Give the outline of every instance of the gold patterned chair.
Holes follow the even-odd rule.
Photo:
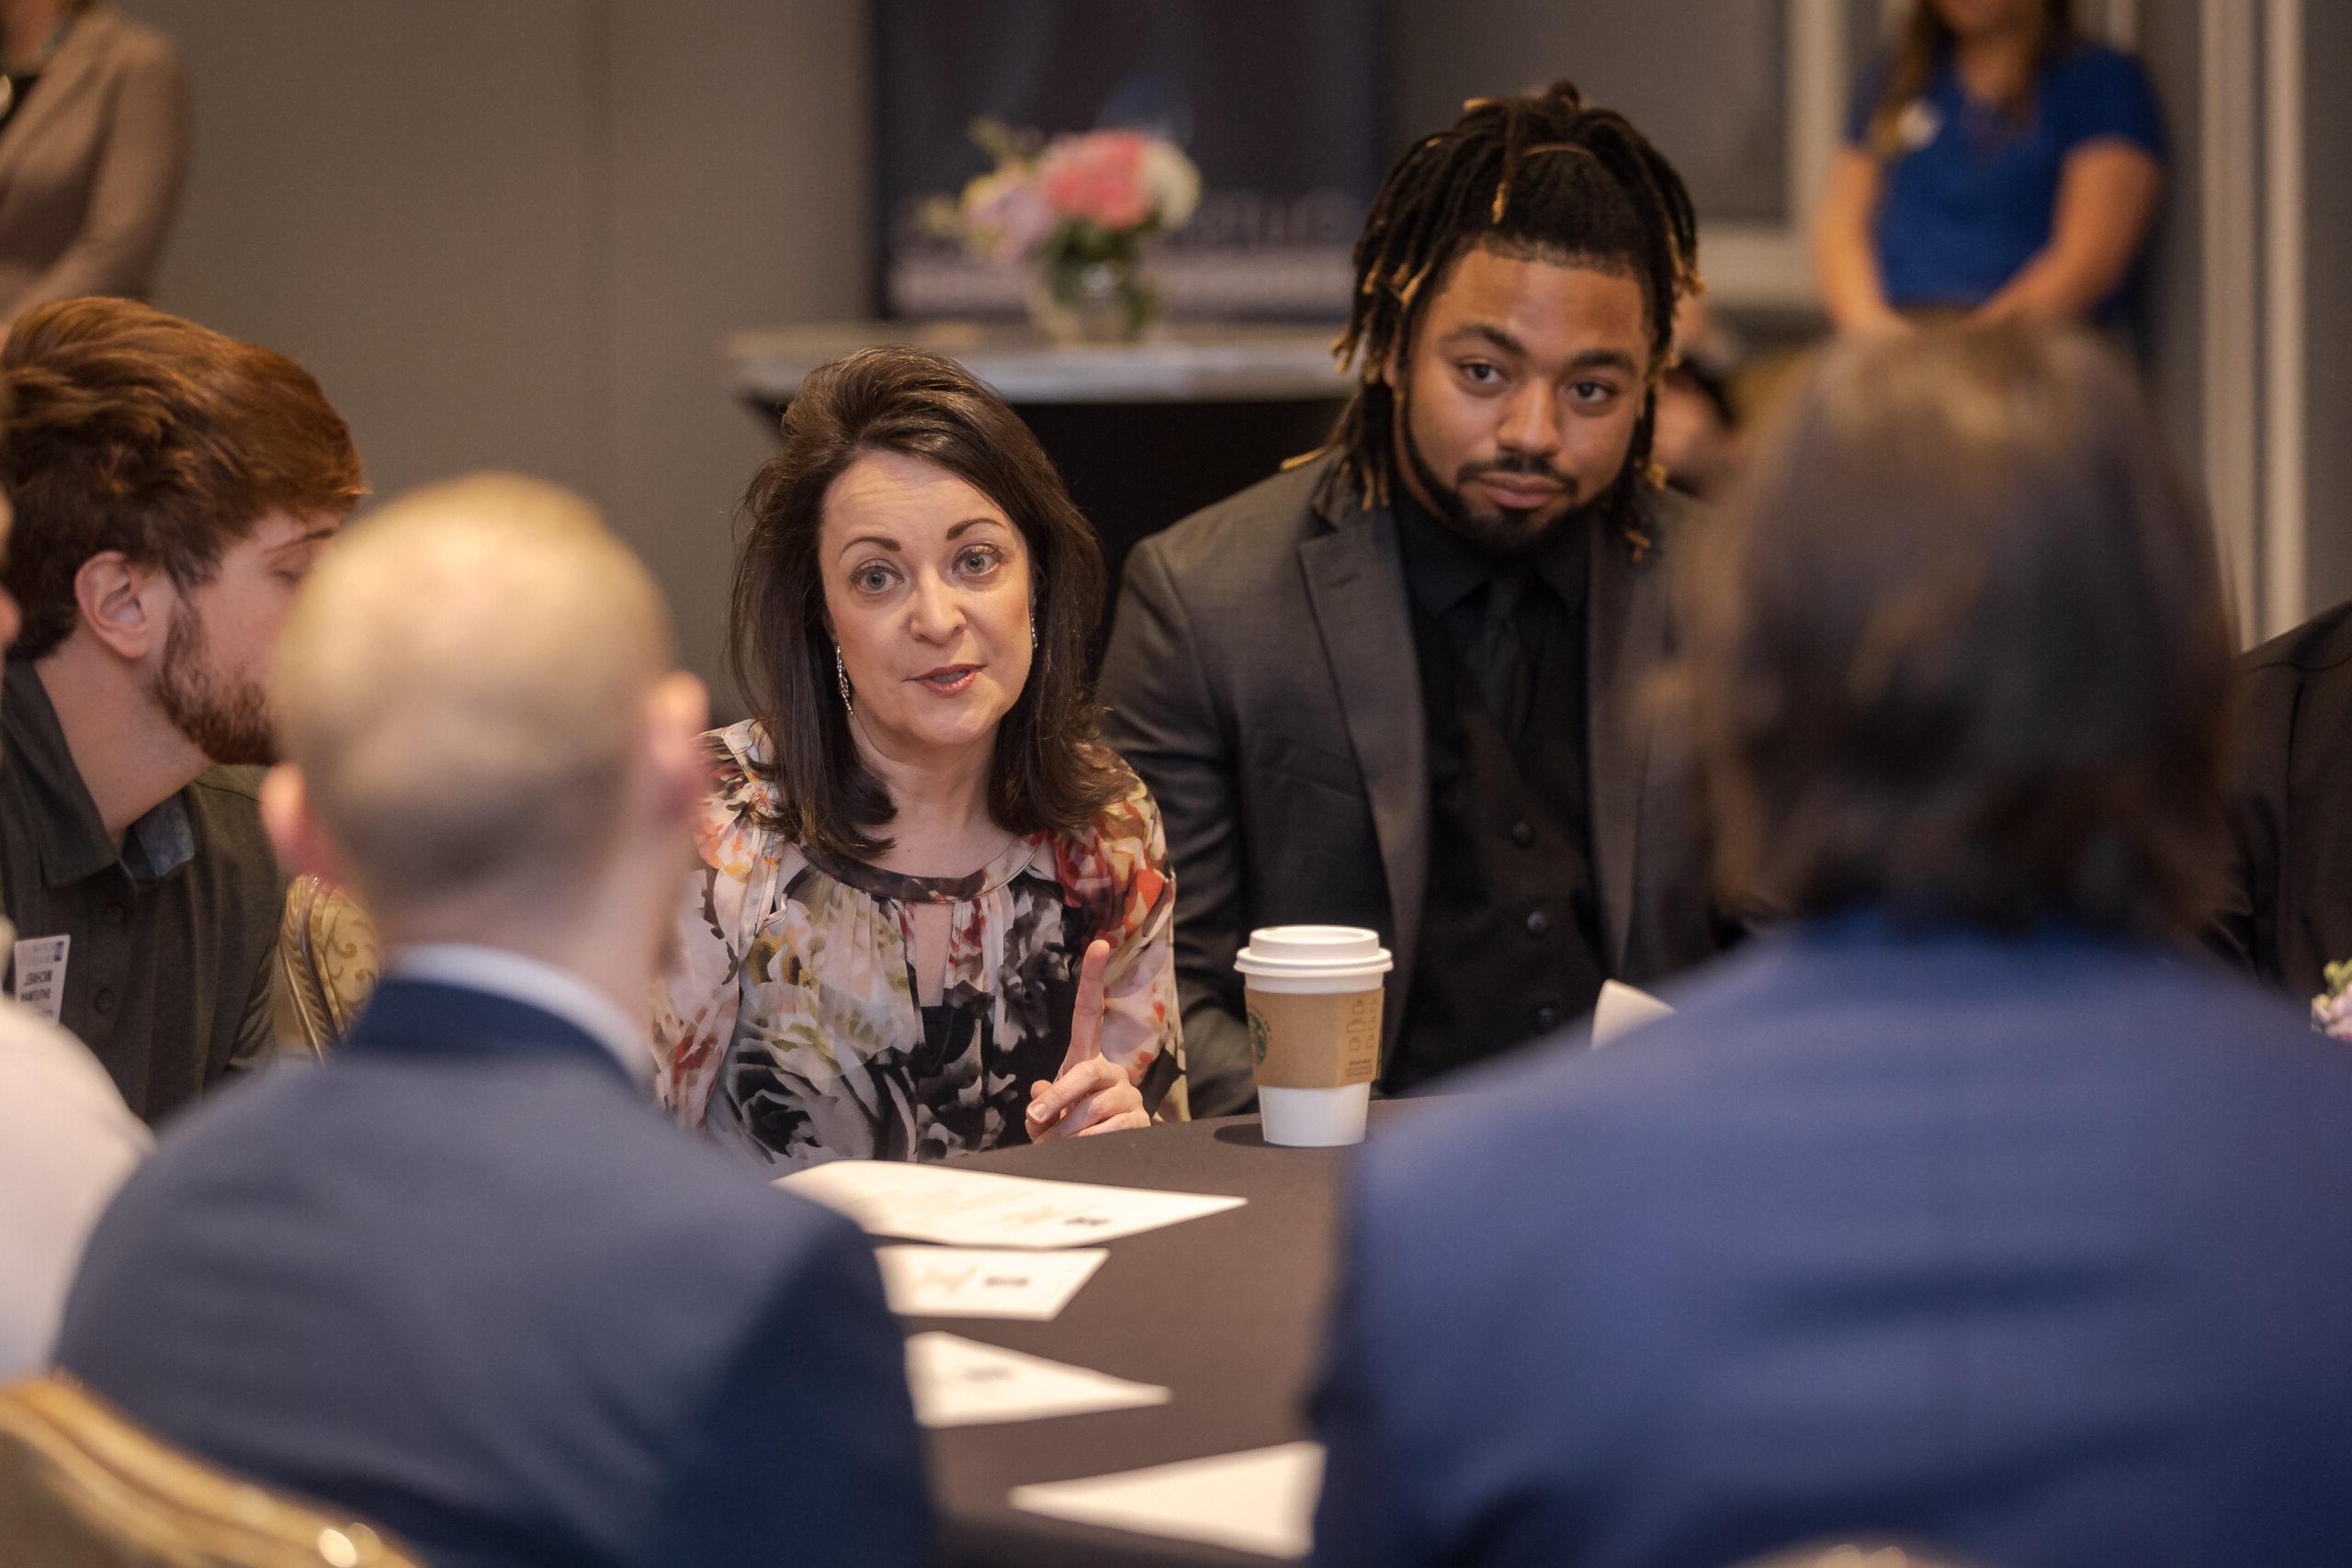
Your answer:
[[[420,1568],[417,1561],[369,1526],[233,1477],[161,1442],[60,1372],[0,1389],[0,1562],[65,1568]]]
[[[295,877],[288,890],[278,944],[278,1034],[281,1042],[321,1057],[341,1042],[376,985],[380,967],[380,951],[377,935],[366,914],[347,894],[312,875]]]
[[[1930,1547],[1901,1544],[1882,1540],[1863,1540],[1849,1541],[1817,1542],[1747,1562],[1739,1568],[1962,1568],[1959,1562]]]

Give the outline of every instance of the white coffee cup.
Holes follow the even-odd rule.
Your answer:
[[[1303,925],[1257,929],[1235,959],[1243,977],[1263,1134],[1270,1143],[1301,1147],[1356,1144],[1363,1138],[1373,1079],[1377,1076],[1385,976],[1394,963],[1374,931],[1358,928]]]

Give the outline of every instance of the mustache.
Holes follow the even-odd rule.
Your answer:
[[[1559,488],[1571,502],[1578,497],[1576,479],[1555,469],[1540,458],[1522,453],[1505,453],[1494,458],[1464,465],[1457,472],[1455,481],[1457,489],[1483,476],[1503,476],[1541,479]]]

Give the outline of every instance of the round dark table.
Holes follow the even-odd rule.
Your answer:
[[[1006,1495],[1015,1485],[1088,1477],[1289,1442],[1308,1436],[1305,1402],[1314,1376],[1333,1266],[1337,1206],[1348,1149],[1297,1149],[1267,1145],[1253,1116],[1159,1125],[1148,1131],[995,1151],[957,1161],[962,1168],[1079,1182],[1242,1196],[1245,1206],[1107,1243],[1108,1258],[1053,1322],[967,1318],[902,1318],[907,1333],[935,1329],[1171,1390],[1167,1405],[926,1432],[945,1562],[961,1565],[1264,1564],[1272,1560],[1222,1548],[1067,1522],[1012,1508]],[[1371,1134],[1410,1105],[1407,1101],[1374,1103]]]

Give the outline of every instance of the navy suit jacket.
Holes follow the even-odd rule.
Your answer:
[[[777,1190],[669,1123],[599,1042],[542,1010],[467,989],[393,979],[379,989],[346,1046],[322,1067],[278,1072],[224,1092],[180,1120],[99,1223],[67,1303],[60,1364],[164,1438],[259,1480],[348,1507],[399,1533],[435,1568],[495,1563],[902,1563],[927,1554],[931,1529],[901,1347],[866,1241],[842,1218]]]
[[[1992,1568],[2352,1564],[2352,1047],[2312,1035],[2299,1012],[2199,960],[2074,935],[2007,942],[1951,931],[1905,936],[1867,917],[1774,933],[1668,994],[1681,1011],[1593,1053],[1547,1052],[1385,1131],[1361,1158],[1317,1423],[1330,1448],[1316,1549],[1319,1562],[1713,1568],[1839,1531],[1928,1539]]]

